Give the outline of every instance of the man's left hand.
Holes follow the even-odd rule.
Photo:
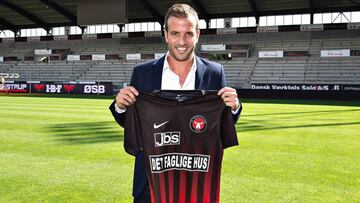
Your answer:
[[[225,105],[231,107],[232,110],[235,111],[239,108],[240,104],[238,99],[238,95],[237,94],[236,89],[229,87],[224,87],[218,91],[218,95],[221,96]]]

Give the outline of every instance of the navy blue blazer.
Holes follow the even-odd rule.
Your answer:
[[[135,87],[138,91],[145,92],[150,92],[161,89],[162,74],[165,57],[164,55],[163,57],[157,60],[150,61],[146,63],[136,66],[133,71],[130,83],[131,86]],[[226,86],[226,82],[224,72],[222,65],[201,58],[196,56],[197,67],[195,79],[195,89],[208,90],[218,90]],[[136,197],[140,194],[147,182],[147,178],[145,168],[144,154],[141,152],[136,156],[135,163],[134,171],[133,188],[133,196]],[[125,121],[124,118],[124,114],[120,114],[115,111],[115,100],[109,107],[115,119],[119,125],[123,126]],[[238,119],[242,109],[242,106],[238,113],[234,115],[234,124]]]

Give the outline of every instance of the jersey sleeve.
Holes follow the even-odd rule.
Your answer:
[[[135,104],[128,107],[125,113],[124,134],[124,147],[126,152],[131,155],[135,156],[140,152],[142,148],[141,131],[140,122],[138,114],[136,107],[136,104]]]
[[[238,145],[238,141],[235,127],[234,125],[233,116],[229,107],[225,107],[222,113],[221,124],[221,140],[223,147],[223,149],[233,146]]]

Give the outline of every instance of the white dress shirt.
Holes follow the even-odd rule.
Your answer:
[[[166,55],[163,66],[162,77],[161,86],[161,90],[195,90],[195,77],[197,68],[197,64],[195,58],[194,59],[192,66],[189,73],[188,74],[184,83],[183,86],[180,86],[179,76],[171,70],[171,69],[168,62],[168,59],[169,51]],[[115,109],[118,113],[122,113],[126,111],[126,109],[122,110],[115,103]],[[232,109],[232,113],[235,114],[239,111],[240,107],[240,104],[238,109],[234,111]]]
[[[194,90],[195,88],[195,78],[197,67],[196,61],[194,57],[193,63],[184,83],[182,87],[180,85],[179,76],[171,70],[171,69],[168,62],[168,53],[167,52],[163,67],[162,76],[161,86],[161,90]]]

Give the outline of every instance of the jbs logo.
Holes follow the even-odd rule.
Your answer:
[[[155,143],[155,147],[159,147],[169,145],[179,145],[180,143],[180,132],[163,132],[159,133],[155,133],[154,135]]]

